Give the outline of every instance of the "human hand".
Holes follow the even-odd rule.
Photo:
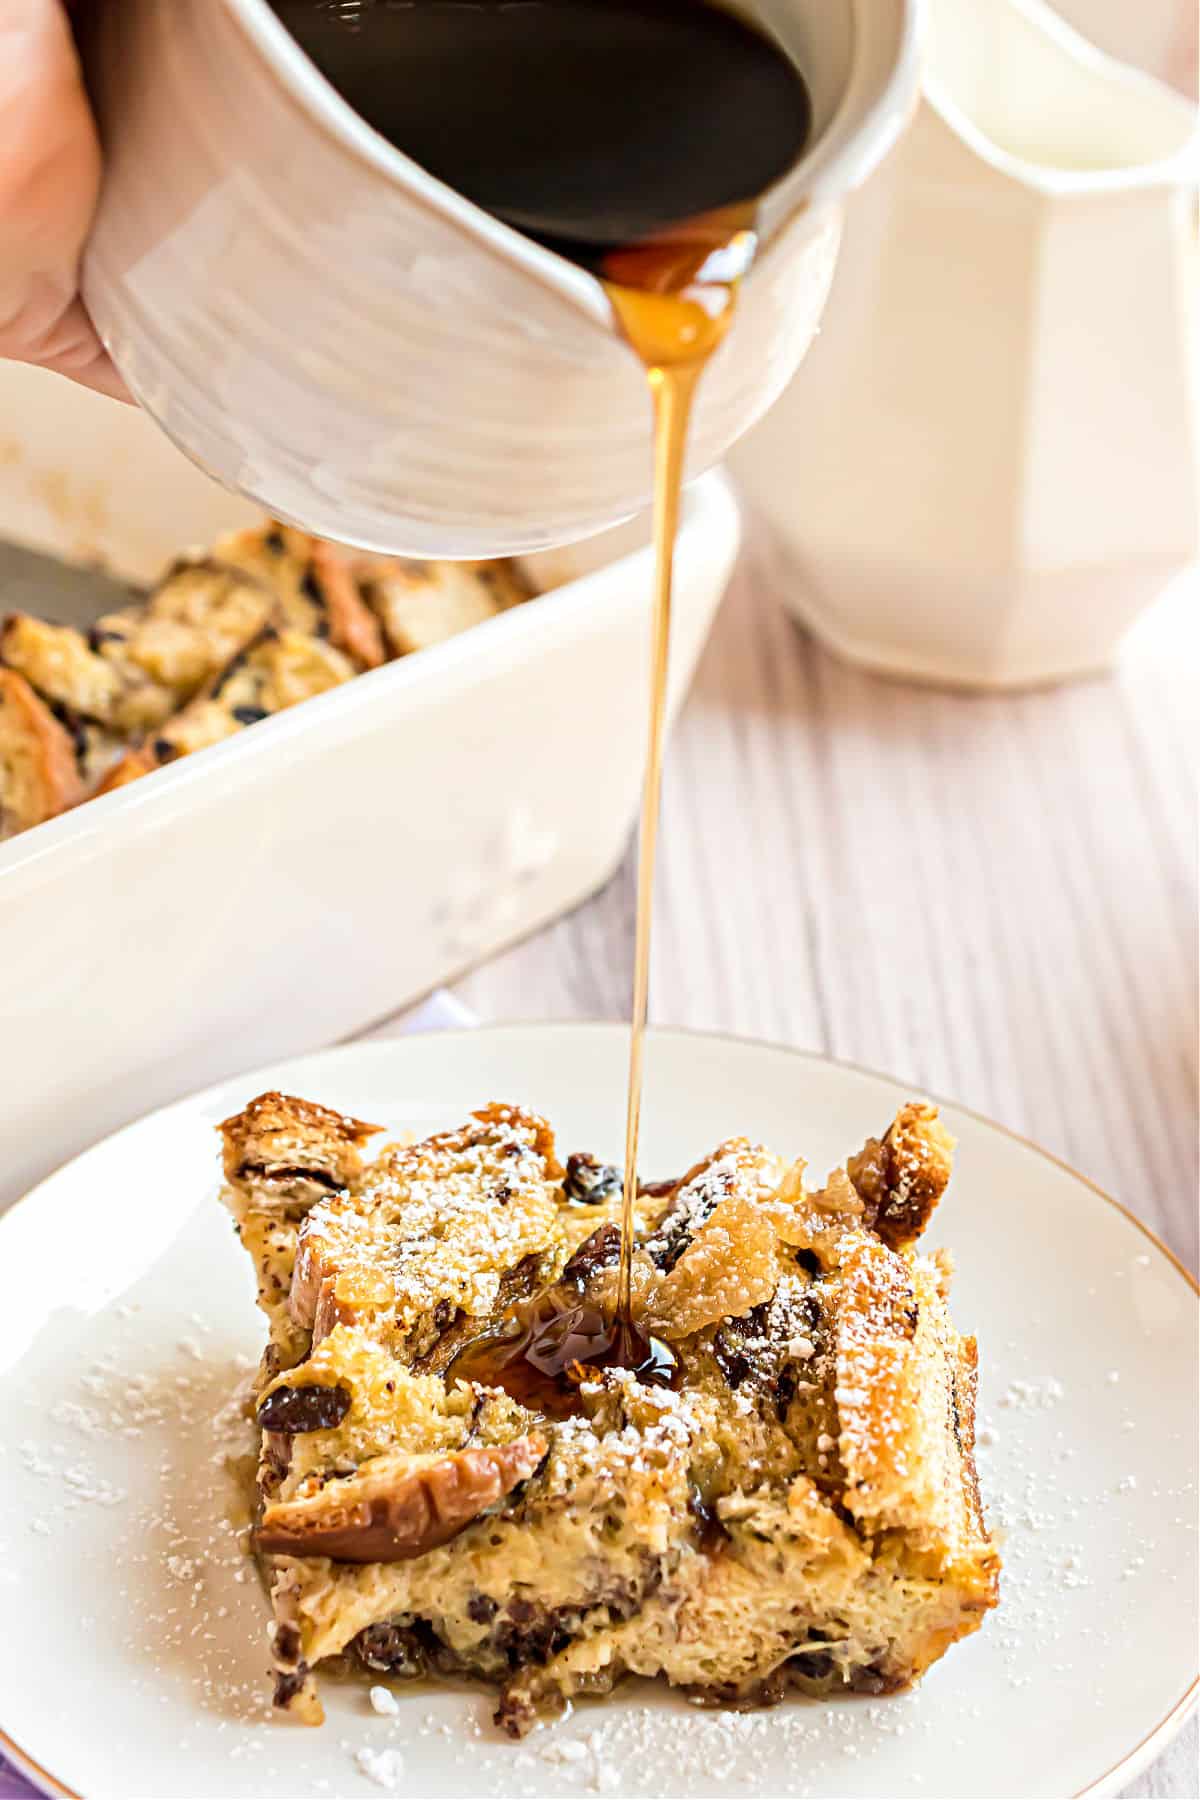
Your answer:
[[[0,0],[0,357],[46,366],[107,395],[130,398],[89,320],[78,291],[79,261],[95,208],[100,182],[100,148],[65,7],[59,0]]]

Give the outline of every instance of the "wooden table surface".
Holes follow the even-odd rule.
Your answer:
[[[1017,696],[972,696],[901,686],[839,664],[792,623],[777,600],[785,574],[763,529],[754,527],[667,755],[651,1001],[651,1020],[763,1037],[862,1063],[983,1112],[1062,1157],[1136,1211],[1193,1269],[1196,1261],[1196,741],[1200,710],[1200,592],[1180,584],[1141,625],[1115,677]],[[453,991],[482,1018],[626,1017],[632,972],[634,860],[632,849],[612,882],[576,912],[466,977]],[[1185,1800],[1197,1794],[1196,1721],[1126,1793]]]

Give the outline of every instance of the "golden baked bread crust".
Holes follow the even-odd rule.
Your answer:
[[[489,562],[430,562],[399,558],[360,560],[360,577],[366,601],[378,618],[391,654],[402,656],[441,642],[530,598],[533,590],[518,565],[510,560]]]
[[[106,792],[176,760],[229,738],[245,727],[350,680],[356,672],[345,654],[324,641],[268,622],[249,643],[237,651],[203,691],[166,721],[148,742],[124,756],[106,775],[96,792]]]
[[[0,841],[53,817],[82,798],[83,788],[76,762],[75,748],[69,733],[40,700],[28,682],[17,672],[0,667]]]
[[[498,1720],[516,1736],[576,1694],[604,1691],[624,1674],[658,1675],[713,1704],[776,1700],[785,1690],[886,1692],[907,1685],[996,1604],[999,1560],[982,1519],[974,1460],[975,1343],[957,1334],[947,1312],[950,1261],[901,1240],[945,1185],[952,1145],[931,1107],[905,1108],[889,1128],[907,1184],[903,1205],[878,1139],[818,1189],[758,1145],[730,1139],[669,1188],[640,1196],[633,1291],[638,1324],[667,1338],[683,1372],[675,1390],[645,1384],[624,1368],[582,1371],[573,1403],[551,1418],[496,1386],[456,1376],[453,1354],[469,1338],[506,1331],[513,1299],[549,1284],[585,1309],[612,1305],[619,1182],[580,1157],[561,1166],[546,1122],[512,1105],[482,1108],[462,1128],[358,1161],[368,1126],[274,1093],[224,1124],[227,1197],[255,1263],[272,1334],[257,1398],[263,1435],[257,1544],[274,1597],[277,1703],[311,1723],[322,1717],[313,1667],[347,1655],[376,1674],[464,1673],[498,1689]]]
[[[283,625],[310,637],[326,638],[361,670],[378,666],[385,658],[380,626],[364,599],[349,566],[349,553],[298,529],[270,521],[220,539],[214,550],[217,558],[260,579],[276,599]]]
[[[492,1106],[477,1112],[459,1131],[440,1133],[414,1146],[389,1146],[353,1190],[319,1205],[302,1233],[291,1290],[291,1317],[319,1343],[337,1324],[358,1323],[409,1361],[429,1353],[447,1326],[461,1315],[484,1323],[494,1311],[503,1273],[555,1249],[560,1170],[546,1122],[517,1108]],[[487,1257],[480,1256],[480,1234],[488,1239]]]

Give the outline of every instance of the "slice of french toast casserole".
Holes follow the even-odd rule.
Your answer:
[[[804,1170],[741,1138],[724,1142],[680,1179],[641,1192],[632,1280],[634,1322],[662,1351],[670,1376],[574,1360],[554,1406],[479,1379],[478,1339],[504,1343],[549,1290],[580,1345],[615,1305],[620,1178],[584,1154],[560,1164],[549,1124],[514,1105],[487,1105],[456,1129],[363,1158],[375,1127],[307,1101],[266,1092],[223,1125],[226,1202],[254,1264],[270,1334],[256,1388],[262,1438],[254,1544],[271,1591],[277,1703],[308,1723],[323,1718],[313,1671],[333,1658],[396,1680],[440,1672],[473,1677],[498,1689],[497,1720],[517,1737],[576,1695],[606,1692],[626,1673],[660,1677],[715,1705],[761,1704],[786,1691],[886,1693],[907,1686],[996,1603],[1000,1561],[983,1521],[973,1455],[977,1348],[949,1320],[949,1255],[914,1248],[949,1179],[953,1142],[928,1104],[912,1103],[821,1186],[807,1185]]]

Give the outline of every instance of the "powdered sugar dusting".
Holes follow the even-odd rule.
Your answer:
[[[337,1279],[340,1317],[377,1311],[398,1340],[442,1301],[473,1316],[488,1315],[497,1300],[501,1269],[545,1248],[553,1237],[557,1187],[548,1177],[545,1152],[550,1136],[544,1121],[517,1108],[497,1105],[474,1117],[464,1128],[409,1145],[390,1145],[367,1170],[352,1199],[339,1195],[317,1203],[304,1222],[298,1246],[296,1294]],[[487,1267],[482,1267],[475,1249],[483,1234],[494,1247]],[[381,1299],[381,1279],[390,1291]]]
[[[360,1771],[378,1786],[389,1792],[398,1793],[404,1780],[405,1770],[405,1758],[401,1752],[395,1749],[375,1750],[365,1747],[356,1751],[354,1759]]]

